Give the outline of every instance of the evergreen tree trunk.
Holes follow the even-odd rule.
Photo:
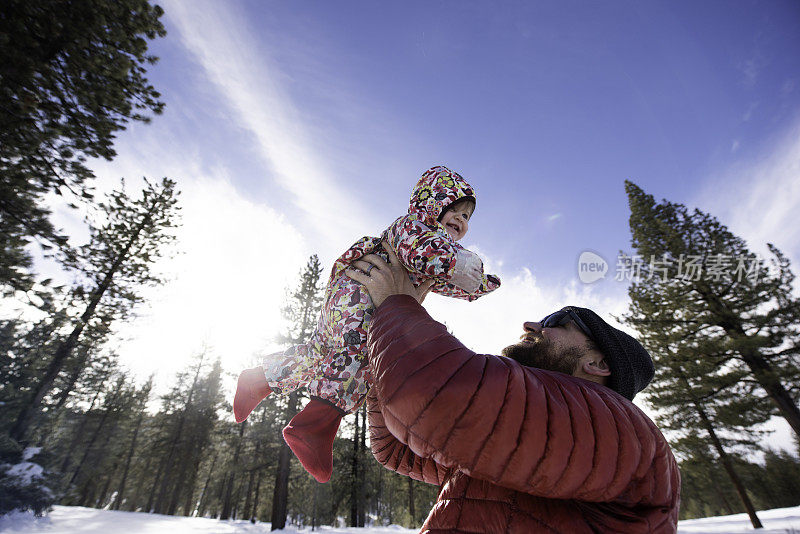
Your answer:
[[[243,440],[243,436],[247,421],[240,424],[239,435],[230,472],[229,474],[220,519],[225,520],[229,519],[234,505],[233,496],[233,489],[235,482],[235,477]]]
[[[142,473],[138,480],[133,494],[130,501],[130,505],[126,507],[128,511],[137,511],[137,504],[142,501],[141,497],[143,494],[143,489],[144,485],[148,479],[147,475],[150,471],[150,467],[153,460],[153,455],[147,455]],[[144,512],[149,512],[149,508],[145,508]]]
[[[60,468],[60,473],[65,474],[72,460],[72,451],[76,451],[77,444],[81,437],[83,437],[84,430],[94,406],[101,393],[101,389],[98,389],[87,411],[83,416],[78,429],[75,433],[69,447],[67,449],[67,453]]]
[[[377,515],[379,519],[383,519],[384,515],[385,508],[384,503],[384,494],[383,496],[384,488],[384,469],[379,469],[378,474],[378,479],[377,490],[375,494],[375,508]]]
[[[800,409],[781,382],[776,371],[757,349],[742,349],[741,354],[742,359],[751,371],[754,377],[777,407],[780,414],[786,419],[798,438],[800,438]],[[735,319],[736,315],[731,312],[728,305],[724,302],[709,288],[702,284],[698,284],[698,292],[703,296],[709,307],[716,315],[726,319],[720,325],[732,339],[739,341],[748,339],[744,326]]]
[[[204,517],[207,501],[208,488],[212,477],[218,456],[218,452],[215,451],[209,471],[199,500],[198,510],[198,514],[200,517]]]
[[[719,480],[718,474],[714,460],[714,458],[709,455],[707,455],[705,450],[701,450],[701,454],[704,461],[709,467],[709,476],[715,495],[728,515],[734,515],[736,512],[725,495],[722,489],[723,487],[723,482]]]
[[[414,481],[411,477],[407,477],[408,491],[408,507],[409,513],[411,517],[411,523],[410,527],[414,527],[416,523],[415,499],[414,494]]]
[[[729,457],[720,442],[713,428],[702,410],[701,417],[707,425],[707,430],[717,452],[724,467],[736,489],[751,521],[754,529],[764,528],[757,515],[754,507]]]
[[[166,456],[159,463],[159,468],[157,472],[150,491],[146,507],[146,511],[149,513],[154,513],[154,508],[155,498],[157,489],[161,481],[164,470],[166,466]]]
[[[88,505],[93,496],[96,489],[96,483],[93,479],[89,478],[84,485],[82,490],[77,500],[73,501],[73,504],[84,507]]]
[[[169,475],[174,485],[168,500],[168,504],[165,508],[166,510],[166,515],[176,515],[178,504],[181,496],[185,493],[184,481],[186,474],[186,458],[178,458],[179,467],[178,471],[174,471]]]
[[[359,447],[358,451],[359,455],[359,477],[357,481],[358,489],[358,527],[364,527],[366,518],[366,460],[365,456],[366,444],[367,415],[366,410],[366,402],[361,406],[361,427]]]
[[[727,453],[724,449],[717,435],[711,422],[702,405],[692,392],[691,386],[683,373],[681,377],[687,392],[700,417],[711,440],[714,447],[717,451],[720,459],[734,486],[746,510],[754,529],[764,528],[757,515],[754,507]]]
[[[255,471],[253,470],[249,473],[248,478],[247,487],[244,508],[244,516],[248,515],[251,508],[252,502],[252,494],[254,489],[255,479]]]
[[[358,463],[360,434],[359,425],[359,411],[354,412],[355,419],[351,467],[351,474],[353,482],[351,486],[350,499],[350,509],[349,526],[354,527],[358,527],[358,492],[359,470],[359,461]]]
[[[202,353],[196,369],[192,384],[188,393],[185,405],[179,418],[177,427],[172,438],[164,464],[166,472],[162,478],[158,499],[157,513],[162,513],[169,508],[165,506],[166,496],[170,484],[174,482],[172,474],[172,468],[175,462],[174,457],[179,443],[183,437],[183,432],[189,410],[191,409],[193,398],[201,370],[205,357],[205,353]]]
[[[279,339],[284,343],[295,345],[307,342],[316,322],[316,318],[322,306],[322,288],[318,287],[320,275],[323,270],[316,255],[312,255],[309,259],[305,269],[301,272],[301,281],[298,288],[291,293],[291,297],[282,310],[282,314],[292,325],[288,334],[281,335]],[[285,527],[288,499],[288,483],[290,467],[291,451],[284,441],[280,450],[273,497],[271,519],[271,529],[276,530]],[[298,394],[296,390],[289,395],[286,416],[286,425],[297,412]]]
[[[80,462],[72,476],[68,484],[70,487],[77,478],[83,467],[91,450],[101,431],[104,427],[111,410],[105,410],[96,430],[94,432],[90,441],[86,446],[85,450]],[[115,393],[115,399],[119,392],[119,387]],[[106,444],[109,440],[111,435],[110,433],[106,440]]]
[[[259,504],[260,490],[262,479],[262,474],[259,469],[257,480],[255,492],[255,496],[254,500],[252,504],[252,509],[253,510],[249,511],[250,515],[249,519],[251,523],[255,523],[257,519],[258,508]]]
[[[318,497],[318,484],[314,484],[313,493],[313,498],[312,521],[312,531],[316,530],[317,523]]]
[[[137,418],[130,446],[127,454],[122,476],[115,501],[111,509],[114,510],[119,510],[124,497],[126,484],[136,445],[138,435],[144,416],[144,409],[143,407]]]
[[[246,493],[246,498],[244,508],[244,515],[249,519],[250,512],[252,503],[252,494],[254,487],[255,480],[257,471],[256,469],[251,469],[249,474],[248,481],[248,485]],[[255,450],[252,456],[257,459],[260,447],[260,441],[257,440]]]
[[[89,353],[88,349],[80,356],[78,363],[69,378],[66,385],[59,393],[58,399],[56,404],[54,410],[60,410],[66,402],[73,389],[84,369],[88,358]]]
[[[108,451],[108,445],[112,438],[115,432],[115,428],[111,427],[113,428],[108,432],[104,441],[102,445],[97,449],[100,451]],[[96,478],[94,475],[97,469],[95,466],[95,469],[90,472],[89,478],[92,482],[93,487],[96,487]],[[90,500],[87,498],[82,502],[81,506],[88,506]],[[112,475],[114,471],[115,472],[118,467],[118,461],[115,461],[112,470]],[[104,497],[102,495],[98,498],[102,499]],[[88,453],[88,447],[87,450]]]
[[[106,481],[94,505],[102,508],[109,490],[112,481],[117,471],[120,463],[116,460],[112,466],[111,473],[107,476]]]
[[[231,519],[237,519],[238,515],[239,507],[241,500],[241,494],[244,483],[240,479],[236,487],[236,491],[233,500],[233,507],[231,515]]]
[[[227,485],[227,476],[223,476],[222,480],[218,485],[218,489],[217,496],[214,508],[214,512],[213,517],[220,518],[221,516],[219,509],[220,504],[223,502],[225,492]]]
[[[390,525],[394,523],[393,518],[393,508],[391,504],[393,500],[393,491],[390,485],[386,501],[388,504],[388,521]]]
[[[288,498],[288,483],[290,468],[290,459],[291,451],[287,444],[283,440],[279,454],[278,468],[276,472],[271,518],[271,530],[284,529],[286,521]],[[297,392],[295,391],[288,396],[286,424],[290,421],[297,409]]]
[[[795,433],[797,438],[800,438],[800,411],[789,393],[782,384],[768,362],[756,351],[742,351],[742,358],[751,370],[753,375],[762,387],[777,406],[781,414],[789,424]]]
[[[198,457],[198,461],[194,462],[190,469],[190,477],[189,482],[183,492],[185,496],[182,514],[187,517],[189,517],[193,510],[193,501],[195,485],[197,481],[197,474],[200,461]]]
[[[736,512],[733,508],[730,503],[721,490],[721,486],[715,484],[716,491],[716,495],[728,515],[732,515],[736,513]]]

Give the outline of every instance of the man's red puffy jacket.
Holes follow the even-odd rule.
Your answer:
[[[635,405],[606,387],[568,375],[525,367],[508,358],[477,354],[467,349],[411,297],[397,295],[389,298],[376,310],[368,337],[369,356],[375,381],[368,397],[372,453],[385,467],[424,482],[443,486],[421,532],[508,533],[674,533],[677,529],[680,476],[674,457],[660,431]]]

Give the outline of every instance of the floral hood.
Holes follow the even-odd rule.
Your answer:
[[[433,227],[441,226],[438,219],[445,208],[458,200],[469,197],[475,201],[475,195],[474,190],[461,175],[443,166],[435,166],[424,173],[414,188],[410,199],[409,214],[415,215],[424,223]]]

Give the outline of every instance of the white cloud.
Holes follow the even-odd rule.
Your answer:
[[[741,161],[713,176],[706,187],[691,204],[715,216],[735,233],[747,240],[749,247],[766,257],[770,255],[765,244],[774,243],[792,258],[794,270],[797,271],[800,258],[800,226],[797,222],[797,215],[800,211],[800,120],[790,128],[776,145],[768,149],[759,157],[746,161]]]
[[[174,248],[179,253],[152,266],[155,271],[163,274],[168,282],[158,287],[142,291],[145,301],[138,309],[138,317],[114,326],[117,338],[108,345],[118,352],[124,365],[132,370],[140,380],[157,371],[156,390],[163,392],[174,374],[188,365],[192,357],[206,346],[211,349],[210,356],[219,356],[226,370],[236,372],[250,364],[254,353],[278,349],[273,339],[283,326],[280,310],[286,286],[293,285],[309,254],[308,245],[295,226],[271,206],[250,200],[234,187],[228,166],[203,169],[192,145],[176,141],[170,130],[162,124],[158,126],[135,125],[117,143],[118,157],[112,161],[96,160],[90,164],[98,179],[94,182],[100,195],[119,186],[119,177],[126,176],[126,189],[134,196],[142,184],[141,175],[153,181],[167,175],[178,182],[181,223]],[[75,244],[85,243],[88,236],[80,213],[53,202],[53,222],[68,233]],[[36,268],[43,274],[58,274],[58,268],[40,261]]]
[[[796,121],[775,144],[756,157],[746,161],[741,161],[717,173],[691,204],[715,216],[735,234],[745,239],[749,248],[767,258],[771,257],[766,245],[771,242],[777,246],[791,259],[793,271],[797,273],[800,268],[800,225],[797,221],[797,215],[800,211],[800,121]],[[770,446],[791,450],[794,448],[787,422],[779,418],[774,418],[764,427],[775,432],[770,438]],[[796,293],[800,287],[795,284]]]
[[[183,225],[179,232],[179,255],[159,266],[171,278],[169,282],[150,292],[144,313],[120,332],[129,340],[120,347],[121,357],[141,376],[156,370],[169,376],[186,365],[189,358],[207,345],[212,349],[212,355],[220,356],[226,369],[236,372],[250,362],[253,354],[274,345],[273,338],[281,329],[280,307],[284,297],[284,289],[294,278],[304,264],[303,241],[295,229],[270,208],[257,205],[240,196],[223,177],[215,176],[185,186],[181,196]]]
[[[759,106],[759,102],[755,102],[751,103],[747,110],[742,117],[742,122],[747,122],[752,118],[753,114],[755,111]]]
[[[526,321],[538,321],[548,314],[570,305],[590,308],[610,324],[632,333],[629,328],[621,326],[612,316],[618,316],[627,310],[628,300],[623,290],[616,294],[601,295],[597,287],[578,282],[577,278],[564,285],[543,286],[528,268],[511,271],[503,270],[503,264],[482,254],[477,246],[469,247],[483,258],[486,272],[499,275],[503,284],[496,291],[471,303],[457,299],[447,298],[432,294],[425,300],[425,307],[437,321],[445,323],[450,331],[471,349],[479,353],[498,354],[505,347],[518,341],[523,332],[522,323]]]
[[[750,56],[744,60],[739,62],[737,66],[742,75],[742,83],[747,87],[752,87],[756,83],[763,64],[763,59],[757,49]]]
[[[303,120],[292,97],[285,88],[287,78],[270,54],[250,30],[248,22],[233,5],[210,2],[171,2],[167,3],[166,13],[178,28],[183,43],[197,58],[213,84],[217,86],[227,105],[233,110],[240,125],[253,133],[260,153],[271,168],[278,183],[294,196],[297,207],[305,212],[324,239],[341,240],[341,236],[363,235],[363,229],[369,227],[364,210],[356,204],[336,182],[326,166],[326,161],[312,145],[309,133],[311,128]]]

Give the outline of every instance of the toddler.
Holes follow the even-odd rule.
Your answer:
[[[315,330],[306,343],[266,357],[260,367],[243,371],[240,375],[234,400],[234,414],[237,422],[244,421],[261,400],[272,392],[285,394],[305,385],[312,399],[290,422],[283,431],[284,438],[305,469],[320,482],[328,482],[332,472],[332,445],[342,417],[353,412],[361,405],[372,382],[366,354],[367,332],[374,308],[367,292],[361,284],[347,277],[344,271],[354,261],[370,253],[376,253],[388,259],[380,243],[384,238],[391,244],[401,262],[410,272],[416,285],[430,278],[436,279],[431,290],[443,295],[472,301],[496,289],[501,283],[496,276],[483,274],[483,263],[478,256],[457,243],[466,233],[476,203],[474,191],[460,175],[440,165],[424,172],[412,193],[408,214],[399,218],[379,237],[364,237],[353,245],[334,263],[326,289],[323,307]]]

